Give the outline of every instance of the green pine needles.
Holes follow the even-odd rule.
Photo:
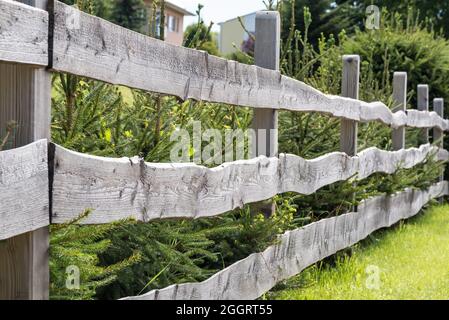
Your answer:
[[[92,299],[95,295],[97,289],[103,287],[117,279],[117,274],[121,271],[132,266],[141,260],[141,254],[137,251],[132,252],[121,260],[106,266],[101,266],[99,256],[111,247],[112,242],[108,237],[130,223],[126,221],[97,226],[81,226],[77,225],[91,213],[88,209],[76,219],[66,224],[51,226],[50,255],[50,276],[51,280],[50,293],[50,298],[59,300]]]

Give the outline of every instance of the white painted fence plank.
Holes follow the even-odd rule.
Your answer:
[[[26,232],[33,231],[45,226],[49,226],[49,207],[48,176],[47,153],[47,140],[40,140],[29,145],[15,149],[0,152],[0,193],[1,197],[0,206],[0,240],[6,239]]]
[[[298,156],[281,154],[279,158],[267,158],[263,156],[249,160],[243,160],[224,164],[218,167],[210,169],[192,164],[164,164],[146,163],[136,158],[115,159],[92,156],[75,152],[56,146],[53,188],[53,223],[66,222],[76,217],[86,209],[94,209],[93,213],[83,222],[87,224],[106,223],[126,218],[132,218],[142,221],[166,218],[195,218],[218,215],[247,204],[268,199],[280,193],[293,192],[304,194],[312,194],[322,187],[336,182],[345,180],[359,173],[358,179],[363,179],[376,172],[393,173],[400,167],[410,168],[425,160],[427,156],[437,155],[438,159],[446,161],[449,155],[428,144],[420,147],[392,152],[383,151],[373,148],[368,149],[353,158],[343,153],[333,153],[311,160],[306,160]]]
[[[256,299],[272,288],[278,283],[299,273],[309,266],[329,256],[362,240],[375,231],[381,228],[388,227],[401,220],[409,218],[415,215],[432,199],[448,194],[448,183],[444,181],[434,185],[428,190],[408,190],[391,196],[380,196],[365,201],[358,208],[358,212],[354,212],[316,222],[299,229],[288,232],[281,236],[278,244],[271,246],[261,253],[255,253],[244,259],[237,262],[202,282],[196,283],[176,284],[160,290],[154,290],[144,295],[124,298],[125,300],[231,300]]]

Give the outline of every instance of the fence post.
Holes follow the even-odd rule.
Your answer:
[[[419,84],[417,90],[417,101],[418,105],[417,106],[419,111],[428,111],[429,109],[429,89],[428,85],[423,84]],[[428,128],[424,128],[420,130],[420,134],[418,139],[419,145],[425,144],[429,142],[429,130]]]
[[[393,79],[393,99],[394,103],[393,112],[406,111],[407,99],[407,72],[394,72]],[[394,151],[405,149],[405,126],[403,126],[392,130],[392,147]]]
[[[357,55],[344,55],[342,59],[343,60],[342,81],[342,96],[355,99],[359,99],[359,89],[360,67],[360,57]],[[341,119],[340,147],[340,151],[345,153],[350,156],[353,156],[357,155],[358,134],[358,122],[353,120],[345,119]],[[350,211],[357,212],[357,207],[353,206]],[[355,192],[353,195],[353,201],[355,201]]]
[[[343,58],[342,90],[342,96],[355,99],[359,99],[359,88],[360,66],[360,57],[357,55],[344,55]],[[357,143],[358,125],[357,121],[345,119],[341,119],[340,151],[344,152],[350,156],[355,156],[357,153]]]
[[[280,70],[280,41],[281,25],[279,12],[275,11],[261,11],[256,13],[256,21],[255,61],[255,65],[267,69],[276,70]],[[278,155],[278,111],[274,109],[256,108],[253,115],[252,128],[255,132],[254,140],[252,141],[253,145],[251,149],[252,157],[256,157],[262,155],[269,157],[274,157]],[[275,211],[275,203],[271,201],[268,203],[261,203],[256,206],[262,211],[268,216]]]
[[[433,127],[433,142],[435,142],[439,141],[437,145],[439,147],[443,149],[444,147],[444,143],[443,139],[444,135],[444,131],[437,127]],[[444,118],[444,99],[442,98],[435,98],[433,101],[433,109],[437,114],[443,118]],[[440,181],[444,181],[444,169],[442,169],[442,172],[440,177]]]
[[[25,65],[0,63],[0,134],[5,132],[6,123],[13,120],[18,124],[12,143],[12,147],[19,147],[43,138],[50,138],[51,82],[51,75],[44,69]],[[0,299],[9,299],[40,300],[49,298],[49,267],[48,260],[49,238],[49,228],[47,227],[14,237],[0,243]],[[47,1],[41,0],[24,0],[20,2],[46,10]]]
[[[255,53],[255,65],[266,69],[279,70],[280,66],[280,16],[278,11],[261,11],[256,13],[256,30]],[[264,155],[268,157],[278,156],[278,141],[277,137],[278,121],[278,112],[274,109],[268,109],[256,108],[254,111],[252,126],[256,133],[253,149],[253,157]]]

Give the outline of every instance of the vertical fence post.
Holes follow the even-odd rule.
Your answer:
[[[359,99],[359,89],[360,67],[360,57],[357,55],[344,55],[342,59],[343,60],[342,81],[342,96],[355,99]],[[341,122],[340,145],[340,151],[345,153],[350,156],[354,156],[357,155],[358,133],[358,122],[353,120],[346,119],[342,119]],[[350,209],[354,212],[357,211],[357,207],[355,206]],[[355,201],[355,194],[353,194],[353,201]]]
[[[394,100],[393,112],[406,111],[407,99],[407,72],[394,72],[393,81],[393,102]],[[405,149],[405,127],[404,126],[392,130],[392,147],[394,151]]]
[[[280,66],[280,16],[278,11],[261,11],[256,14],[256,30],[255,53],[255,65],[266,69],[279,70]],[[265,109],[255,108],[254,113],[252,127],[256,132],[256,139],[254,147],[255,157],[262,155],[269,157],[277,156],[278,150],[277,130],[278,128],[278,112],[274,109]]]
[[[443,136],[444,138],[444,131],[437,127],[433,127],[433,142],[438,142],[437,146],[443,149],[444,147]],[[435,98],[433,101],[433,109],[437,114],[443,118],[444,118],[444,99],[442,98]],[[444,181],[444,169],[442,169],[442,172],[440,177],[440,181]]]
[[[281,31],[280,14],[276,11],[261,11],[256,13],[256,21],[255,61],[255,65],[267,69],[276,70],[280,70],[280,35]],[[255,135],[252,148],[252,157],[256,157],[262,155],[269,157],[274,157],[278,155],[278,111],[274,109],[268,109],[256,108],[253,115],[252,128],[255,132]],[[261,203],[260,208],[267,216],[274,212],[275,209],[274,202],[270,201],[269,203]]]
[[[417,90],[417,106],[419,111],[428,111],[429,109],[429,89],[428,85],[423,84],[419,84]],[[428,128],[424,128],[420,130],[419,138],[418,139],[419,145],[428,143],[429,141],[429,130]]]
[[[342,91],[342,96],[355,99],[359,99],[359,88],[360,66],[360,57],[357,55],[344,55],[343,58]],[[357,153],[357,144],[358,124],[355,120],[341,119],[340,151],[344,152],[350,156],[355,156]]]
[[[51,82],[51,76],[45,69],[22,65],[0,63],[0,132],[4,133],[7,122],[12,120],[17,122],[17,129],[12,141],[12,147],[19,147],[43,138],[50,138]],[[0,243],[0,299],[13,299],[36,300],[49,299],[49,267],[48,260],[49,238],[49,229],[46,227],[14,237]],[[41,0],[22,0],[23,3],[43,9],[47,8],[47,1]]]

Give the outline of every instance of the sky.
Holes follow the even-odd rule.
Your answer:
[[[208,26],[212,20],[214,23],[213,31],[219,31],[218,23],[240,16],[260,10],[265,8],[262,0],[168,0],[168,1],[181,7],[195,14],[199,3],[203,4],[202,15],[203,19]],[[185,27],[197,21],[197,17],[185,17]]]

